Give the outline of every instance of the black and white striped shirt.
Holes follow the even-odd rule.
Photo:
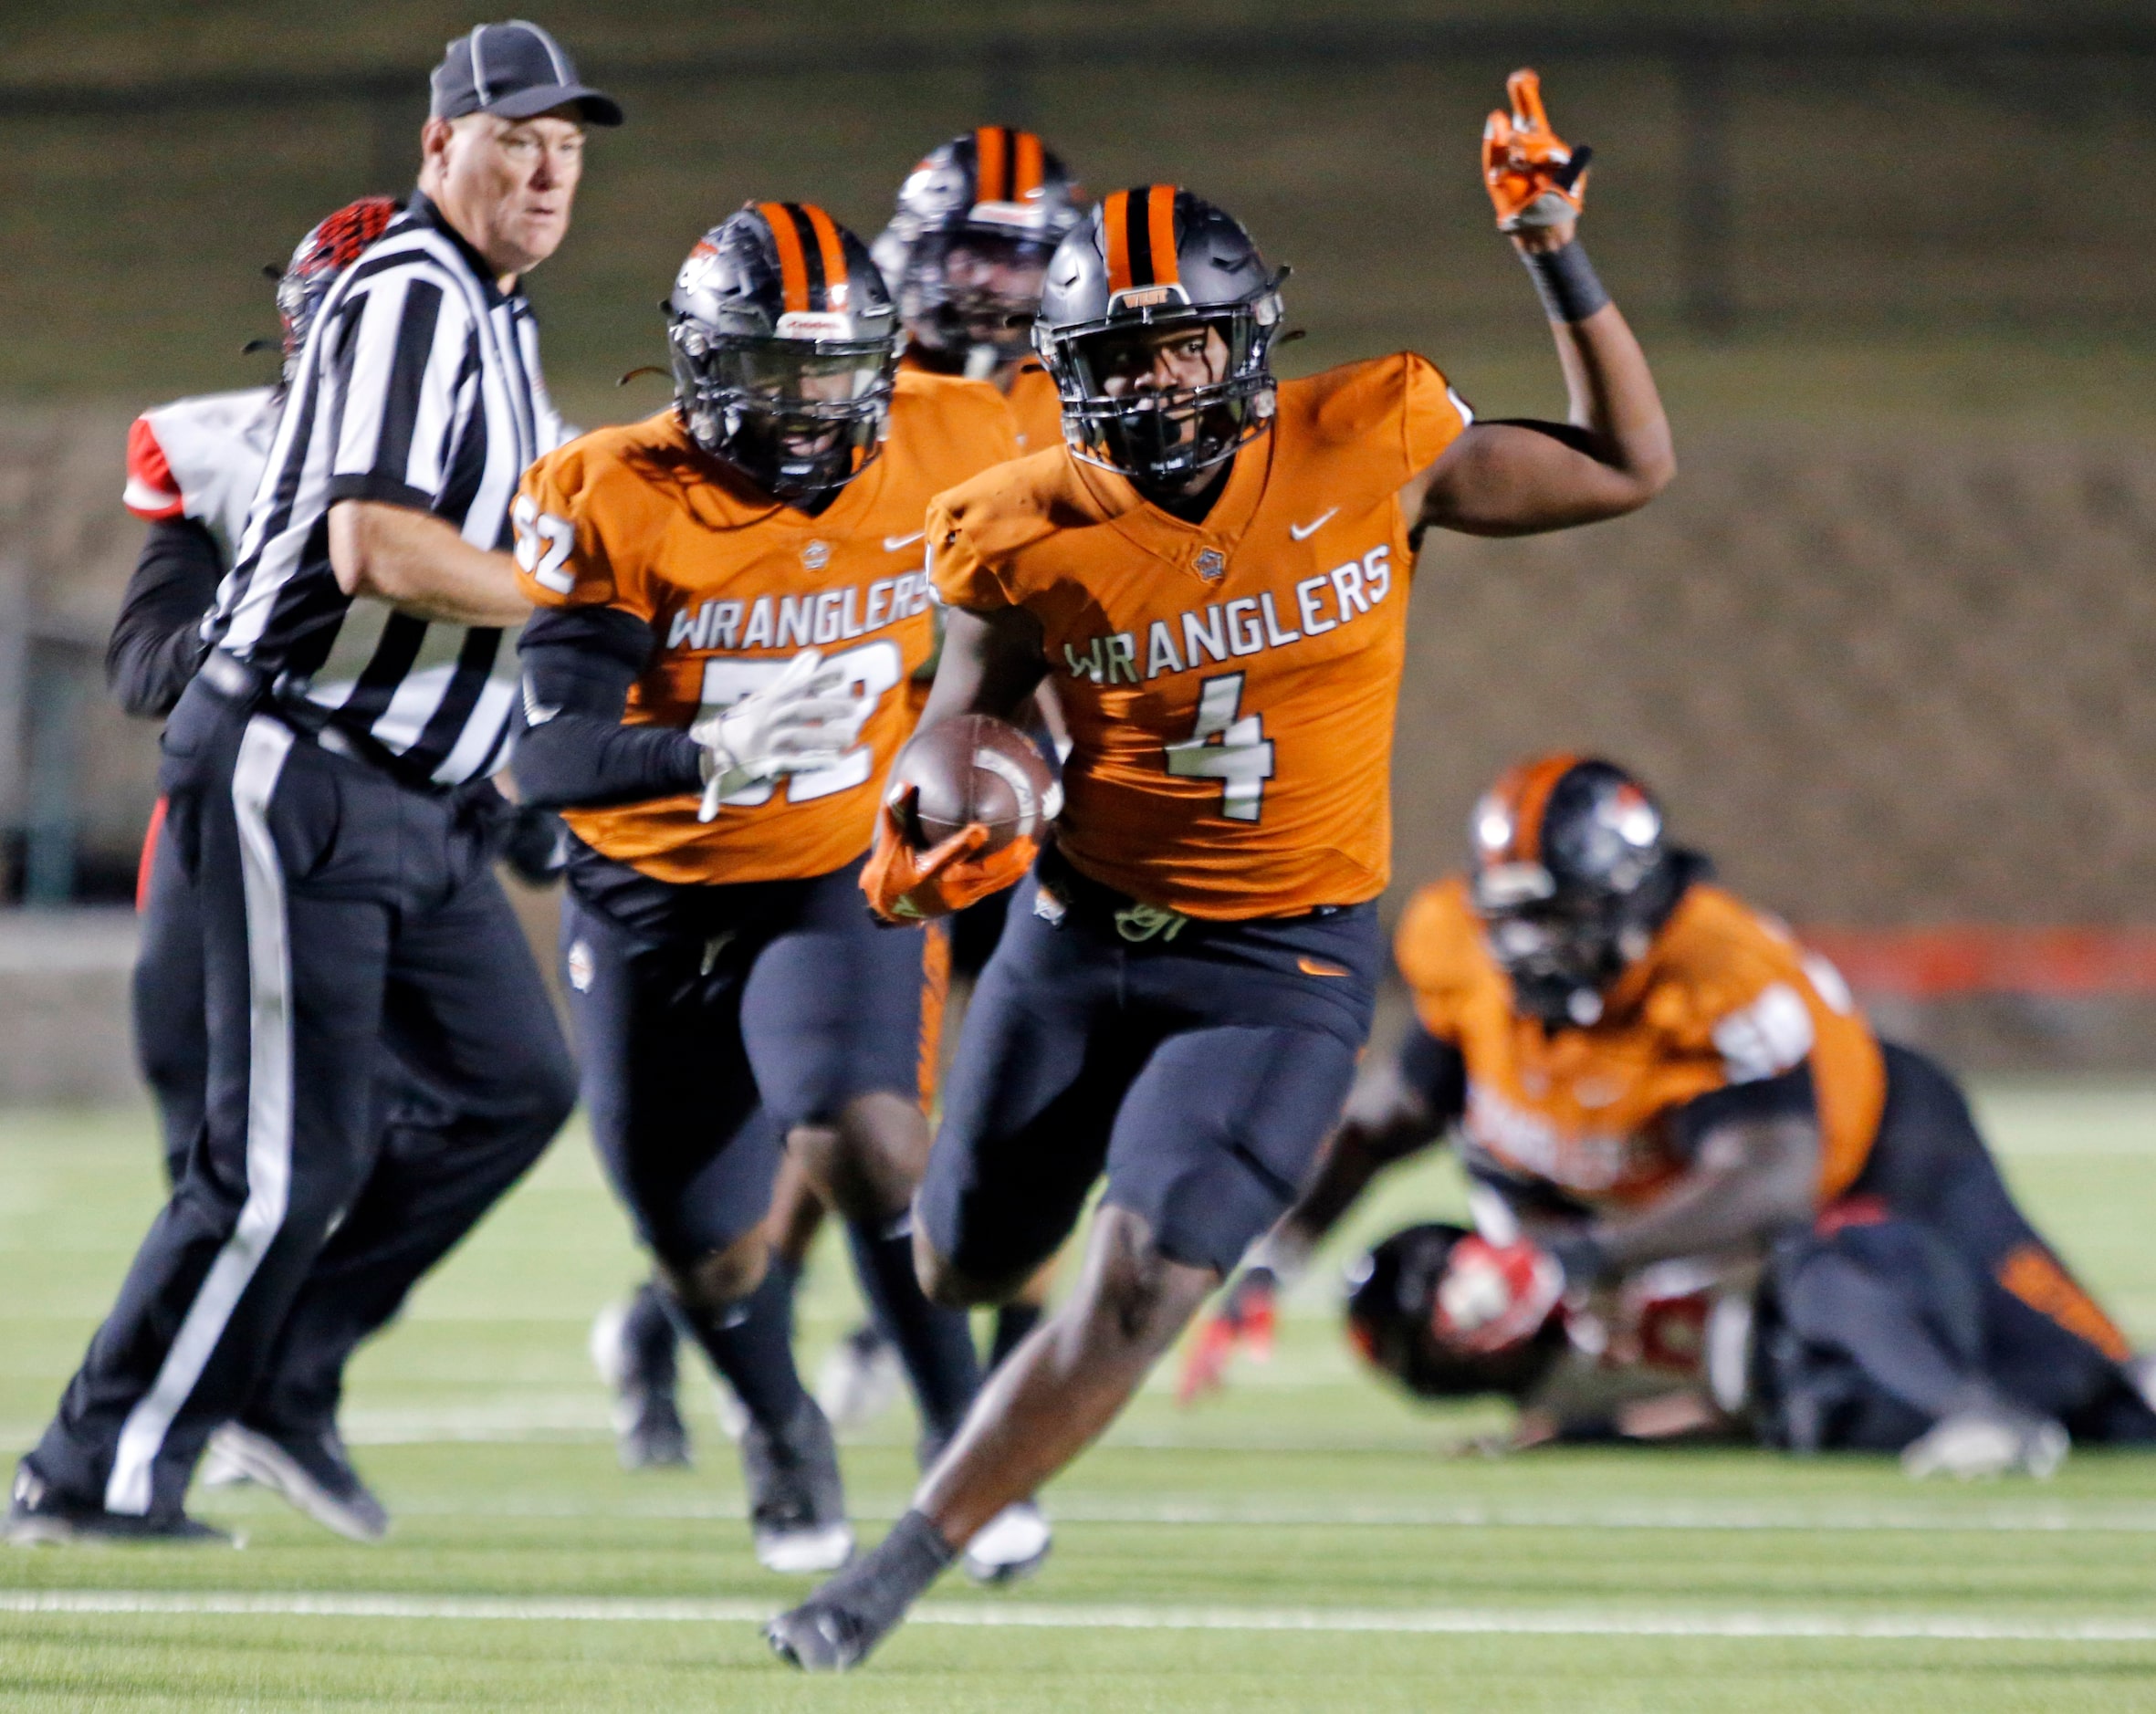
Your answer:
[[[514,640],[497,629],[427,622],[340,590],[330,561],[327,513],[340,499],[372,499],[424,510],[452,523],[474,547],[507,551],[512,544],[509,514],[524,468],[564,437],[539,370],[536,322],[523,295],[503,295],[482,258],[449,227],[423,194],[337,282],[312,328],[251,510],[236,563],[206,624],[211,642],[328,711],[333,723],[391,752],[403,777],[448,786],[494,771],[504,761],[516,703]]]

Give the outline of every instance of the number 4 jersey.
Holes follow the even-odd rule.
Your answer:
[[[713,822],[699,822],[696,793],[564,812],[570,828],[591,848],[665,883],[725,883],[818,876],[844,867],[871,843],[879,783],[914,719],[899,690],[934,649],[933,600],[925,567],[924,517],[932,496],[1018,454],[1010,416],[1003,398],[986,383],[901,372],[883,453],[815,517],[753,491],[692,444],[672,409],[638,423],[592,432],[539,460],[526,474],[514,515],[520,583],[539,606],[605,605],[634,615],[652,628],[654,654],[629,693],[623,724],[686,726],[769,683],[803,648],[848,671],[851,694],[876,698],[857,746],[837,766],[748,788],[727,798]]]
[[[1077,461],[1060,446],[989,473],[939,498],[928,519],[935,583],[946,602],[981,611],[1020,605],[1036,616],[1073,740],[1057,843],[1079,871],[1142,902],[1204,919],[1282,916],[1375,898],[1389,877],[1389,754],[1402,665],[1412,552],[1397,490],[1460,434],[1472,416],[1426,360],[1402,353],[1280,384],[1272,430],[1244,448],[1206,519],[1192,526],[1148,504],[1120,476]]]

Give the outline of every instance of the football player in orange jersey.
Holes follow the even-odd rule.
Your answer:
[[[1084,214],[1084,195],[1059,157],[1030,131],[983,125],[940,144],[916,165],[900,188],[894,217],[871,250],[895,297],[906,340],[900,368],[986,379],[1006,394],[1022,451],[1055,445],[1062,438],[1061,407],[1054,384],[1031,350],[1030,335],[1051,255]],[[890,1355],[872,1325],[852,1331],[833,1352],[820,1381],[819,1398],[838,1427],[873,1417],[889,1395]],[[965,1559],[967,1572],[984,1581],[1004,1581],[1036,1564],[1048,1548],[1047,1528],[1036,1513],[1013,1510],[994,1539],[977,1538]],[[821,1210],[799,1169],[782,1166],[771,1219],[774,1246],[800,1265],[821,1224]],[[952,923],[952,972],[957,978],[976,976],[1001,932],[1007,893],[979,901]],[[998,1308],[989,1363],[999,1363],[1040,1320],[1054,1270],[1045,1266],[1022,1294]],[[624,1457],[639,1462],[640,1425],[656,1422],[668,1447],[681,1444],[680,1420],[669,1406],[663,1363],[657,1384],[638,1388],[625,1412]],[[642,1301],[604,1336],[624,1353],[604,1365],[620,1375],[634,1375],[634,1349],[652,1350],[668,1339],[666,1326]],[[916,709],[925,703],[933,661],[908,684]],[[1031,726],[1052,732],[1052,693],[1036,693],[1045,707]]]
[[[979,1382],[965,1317],[927,1304],[912,1270],[906,1212],[929,1140],[921,1095],[932,1069],[946,943],[941,933],[884,932],[862,911],[856,880],[874,828],[877,782],[912,725],[899,690],[934,643],[922,522],[931,495],[1014,454],[1008,410],[991,387],[962,380],[896,372],[896,317],[864,246],[814,204],[749,204],[699,241],[676,278],[668,313],[676,401],[651,420],[588,434],[532,465],[517,506],[519,566],[537,612],[521,639],[529,730],[518,750],[518,779],[530,800],[561,806],[572,835],[562,939],[588,1107],[601,1151],[651,1250],[670,1304],[738,1394],[751,1420],[742,1439],[759,1556],[774,1570],[827,1570],[852,1551],[829,1427],[792,1368],[787,1284],[769,1264],[762,1224],[782,1145],[846,1221],[863,1288],[914,1380],[930,1451],[954,1430]]]
[[[1543,290],[1574,402],[1569,423],[1477,423],[1430,363],[1408,352],[1282,383],[1271,371],[1281,281],[1237,221],[1167,183],[1112,193],[1052,260],[1034,338],[1062,397],[1066,441],[941,496],[929,517],[933,574],[950,617],[925,726],[970,710],[1005,716],[1046,676],[1055,682],[1072,739],[1056,841],[1021,887],[967,1018],[915,1224],[922,1273],[945,1302],[1006,1297],[1065,1238],[1097,1177],[1107,1183],[1077,1289],[992,1377],[960,1433],[883,1543],[769,1629],[776,1651],[806,1669],[843,1669],[861,1660],[983,1524],[1063,1466],[1105,1427],[1209,1293],[1287,1206],[1338,1112],[1368,1028],[1381,955],[1375,901],[1388,879],[1390,747],[1414,547],[1429,528],[1523,534],[1614,517],[1646,504],[1673,474],[1669,433],[1643,354],[1573,238],[1586,161],[1554,140],[1527,73],[1514,82],[1520,124],[1485,141],[1485,172],[1500,217]],[[926,853],[905,842],[903,801],[888,803],[864,884],[876,909],[896,921],[943,914],[1010,880],[1027,841],[983,856],[986,828],[966,829]]]
[[[1039,306],[1048,263],[1059,243],[1084,217],[1085,195],[1059,158],[1031,131],[985,125],[948,141],[922,159],[901,186],[893,219],[872,250],[891,287],[908,337],[904,366],[991,381],[1010,402],[1021,449],[1033,453],[1062,440],[1061,404],[1055,386],[1031,349],[1030,329]]]
[[[1395,949],[1418,1014],[1392,1070],[1359,1089],[1318,1177],[1256,1255],[1193,1350],[1198,1379],[1215,1378],[1246,1317],[1262,1307],[1380,1169],[1458,1129],[1480,1232],[1400,1277],[1404,1301],[1362,1312],[1371,1354],[1403,1378],[1439,1352],[1511,1361],[1544,1344],[1561,1298],[1586,1303],[1664,1260],[1718,1258],[1765,1274],[1760,1337],[1724,1381],[1756,1378],[1755,1427],[1772,1445],[1909,1449],[1911,1468],[2048,1470],[2076,1437],[2150,1440],[2156,1431],[2127,1342],[2015,1206],[1952,1080],[1924,1055],[1877,1039],[1832,966],[1710,880],[1704,858],[1667,842],[1660,810],[1640,784],[1607,762],[1556,754],[1512,769],[1473,812],[1473,871],[1421,889],[1402,917]]]

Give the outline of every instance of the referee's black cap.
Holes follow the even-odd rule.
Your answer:
[[[512,120],[527,119],[564,106],[574,107],[584,122],[603,127],[620,126],[623,112],[615,99],[581,82],[573,62],[547,30],[529,21],[514,19],[481,25],[447,44],[444,59],[430,75],[430,117],[447,120],[480,111]]]

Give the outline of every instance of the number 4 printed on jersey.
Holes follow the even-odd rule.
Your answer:
[[[1263,734],[1261,715],[1240,715],[1245,674],[1238,673],[1207,679],[1202,683],[1195,726],[1191,737],[1165,746],[1167,771],[1177,778],[1218,779],[1223,782],[1219,814],[1226,819],[1253,822],[1260,820],[1264,784],[1274,773],[1274,746]]]

